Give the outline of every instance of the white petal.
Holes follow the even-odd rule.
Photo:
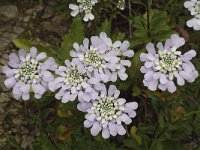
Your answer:
[[[38,61],[46,58],[47,57],[46,53],[42,52],[43,53],[40,53],[37,55],[36,60],[38,60]]]
[[[94,123],[90,131],[92,132],[90,133],[94,136],[98,135],[102,128],[99,124],[98,122],[94,122]]]
[[[108,139],[110,136],[110,134],[108,128],[104,128],[102,132],[102,136],[104,139]]]

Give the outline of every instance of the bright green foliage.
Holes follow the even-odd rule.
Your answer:
[[[158,42],[163,41],[170,37],[171,34],[176,33],[171,29],[174,28],[170,26],[170,19],[166,12],[165,11],[161,11],[154,9],[153,10],[149,10],[149,12],[144,14],[140,16],[134,17],[133,22],[133,26],[135,29],[135,30],[133,34],[132,42],[133,46],[136,46],[142,44],[146,44],[149,42]]]

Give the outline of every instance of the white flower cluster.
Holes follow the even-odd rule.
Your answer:
[[[134,53],[133,50],[128,49],[129,45],[128,41],[120,42],[122,41],[117,41],[113,43],[111,39],[107,37],[106,33],[102,32],[99,36],[92,36],[89,42],[87,38],[83,40],[83,44],[74,43],[73,46],[75,50],[70,51],[70,56],[73,58],[71,62],[65,61],[65,66],[59,66],[56,70],[57,78],[49,83],[49,89],[54,92],[58,90],[58,91],[55,97],[65,103],[69,101],[74,101],[77,97],[80,103],[77,106],[80,111],[86,112],[86,120],[84,124],[87,128],[91,127],[91,134],[95,136],[102,130],[102,136],[109,139],[110,135],[115,136],[118,134],[123,136],[126,132],[122,124],[129,124],[133,121],[130,119],[136,117],[136,112],[134,111],[137,107],[137,102],[126,103],[126,100],[122,98],[118,98],[120,93],[115,86],[110,86],[108,92],[108,96],[105,84],[109,81],[116,82],[118,75],[121,80],[126,80],[128,76],[125,71],[127,66],[129,67],[132,63],[128,60],[125,60],[126,57],[133,57]]]
[[[93,78],[87,75],[86,71],[82,65],[81,64],[74,61],[73,62],[69,62],[67,59],[65,62],[66,66],[59,66],[55,71],[58,77],[53,81],[49,83],[49,89],[53,92],[54,92],[59,89],[58,93],[55,95],[56,99],[60,100],[64,103],[65,103],[69,101],[73,101],[78,97],[79,100],[91,101],[89,100],[94,99],[97,97],[97,93],[94,89],[92,84],[96,83]]]
[[[94,19],[94,15],[92,13],[93,6],[97,3],[97,0],[77,0],[78,5],[73,4],[69,4],[69,8],[72,10],[71,15],[71,16],[75,17],[78,13],[84,13],[84,16],[83,20],[86,22],[90,20],[93,20]]]
[[[111,39],[107,37],[106,33],[102,32],[101,31],[100,36],[92,36],[90,40],[90,42],[88,38],[84,39],[82,46],[75,42],[73,46],[75,50],[71,50],[70,54],[74,61],[78,62],[83,65],[86,70],[87,74],[89,74],[99,82],[103,82],[106,83],[109,81],[115,82],[116,81],[118,77],[122,80],[126,80],[128,76],[126,72],[126,67],[130,67],[131,66],[131,62],[130,61],[125,59],[127,57],[131,58],[134,54],[133,50],[128,49],[130,45],[128,41],[117,41],[113,43]]]
[[[87,113],[85,116],[84,126],[87,128],[91,127],[91,131],[90,129],[92,135],[95,136],[101,131],[102,131],[102,137],[106,139],[110,137],[110,135],[115,136],[118,134],[123,136],[126,132],[125,127],[124,129],[123,124],[127,124],[127,125],[131,123],[133,118],[137,115],[136,114],[135,110],[137,109],[138,105],[136,102],[132,102],[126,103],[126,100],[122,98],[118,98],[120,93],[120,92],[115,86],[111,85],[110,86],[107,94],[107,90],[100,90],[98,94],[100,95],[95,99],[88,102],[82,102],[77,105],[78,110]]]
[[[7,77],[7,78],[4,82],[7,88],[13,88],[13,96],[17,99],[29,100],[30,99],[30,95],[29,93],[33,92],[35,98],[40,99],[44,93],[48,90],[48,84],[49,82],[54,80],[54,77],[52,73],[54,72],[57,67],[57,64],[56,64],[54,59],[50,57],[50,58],[46,59],[46,54],[44,53],[39,53],[37,56],[37,50],[34,46],[30,49],[30,53],[26,53],[26,51],[22,49],[18,51],[18,55],[14,53],[10,54],[9,57],[9,62],[7,67],[7,65],[3,67],[3,72]]]
[[[59,89],[59,90],[55,97],[63,102],[74,101],[78,97],[78,101],[84,101],[88,102],[91,100],[97,99],[98,95],[97,91],[99,90],[106,89],[105,84],[110,81],[115,82],[118,77],[122,80],[126,80],[128,76],[126,72],[126,66],[130,67],[131,63],[130,61],[125,59],[127,57],[133,57],[134,51],[128,49],[129,45],[129,41],[120,42],[122,41],[117,41],[113,43],[111,39],[107,37],[106,33],[102,32],[99,36],[91,36],[91,45],[89,39],[84,39],[82,45],[77,44],[79,43],[74,43],[73,46],[75,50],[71,50],[70,53],[73,62],[65,61],[65,66],[59,66],[55,71],[57,78],[49,83],[49,89],[53,92]]]
[[[193,18],[192,19],[187,21],[187,26],[189,27],[193,27],[194,30],[200,30],[200,0],[187,0],[189,1],[185,1],[184,6],[186,8],[190,11],[191,15],[195,17]]]
[[[118,0],[117,7],[118,8],[122,10],[126,9],[125,8],[125,0]]]
[[[198,76],[198,73],[194,66],[191,62],[191,59],[196,56],[196,52],[193,50],[191,50],[182,55],[180,51],[176,50],[185,44],[185,42],[184,38],[179,37],[179,36],[175,34],[171,36],[171,38],[166,40],[165,44],[164,46],[161,42],[156,45],[157,49],[158,49],[158,53],[157,54],[156,49],[153,43],[151,43],[147,44],[146,48],[148,52],[149,53],[142,53],[140,56],[141,61],[144,62],[144,66],[141,67],[141,72],[145,74],[143,82],[145,86],[147,86],[150,90],[154,91],[158,88],[163,91],[167,90],[172,93],[176,91],[176,87],[174,81],[175,83],[176,80],[178,85],[182,86],[186,83],[184,82],[187,81],[191,83],[195,81],[195,80]]]

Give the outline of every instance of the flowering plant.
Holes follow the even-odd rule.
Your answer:
[[[141,61],[145,62],[144,66],[141,67],[141,72],[145,74],[143,82],[145,86],[147,86],[150,90],[154,91],[158,88],[162,90],[163,91],[167,90],[172,93],[176,91],[176,87],[174,83],[174,78],[178,79],[177,80],[177,84],[181,86],[185,84],[185,80],[189,82],[194,82],[197,77],[198,77],[198,73],[195,68],[193,64],[189,61],[196,56],[196,52],[194,50],[190,50],[190,51],[182,55],[181,56],[181,51],[176,50],[185,44],[185,40],[177,35],[172,35],[170,39],[167,39],[164,46],[163,45],[162,43],[158,43],[156,46],[158,50],[157,53],[154,44],[150,43],[146,45],[146,50],[147,48],[148,53],[142,53],[140,56]]]
[[[26,51],[22,49],[18,51],[18,55],[14,53],[10,54],[9,57],[9,62],[7,67],[7,65],[3,67],[3,72],[7,77],[8,78],[4,82],[7,88],[13,88],[13,95],[16,99],[20,99],[22,97],[23,100],[29,100],[30,98],[30,92],[33,92],[35,98],[40,99],[45,92],[49,89],[48,87],[48,83],[54,79],[54,75],[53,77],[52,72],[53,71],[57,68],[57,64],[56,64],[54,59],[50,57],[47,60],[43,61],[46,57],[46,53],[39,53],[37,56],[37,50],[34,46],[30,49],[30,53],[26,53]]]
[[[137,115],[136,114],[135,110],[137,109],[138,105],[136,102],[132,102],[126,103],[126,100],[123,98],[118,98],[120,93],[120,92],[114,85],[110,85],[108,92],[104,90],[99,91],[99,93],[98,97],[90,102],[82,102],[78,104],[77,108],[81,111],[87,113],[85,116],[84,126],[87,128],[91,127],[91,131],[90,129],[92,135],[95,136],[102,130],[102,137],[106,139],[110,137],[110,135],[115,136],[118,134],[123,136],[126,132],[125,128],[123,127],[123,123],[129,125],[132,121],[131,117],[132,118],[133,118]]]
[[[192,0],[188,1],[185,1],[184,6],[186,8],[189,10],[191,15],[195,17],[187,21],[187,26],[189,27],[193,27],[194,30],[200,30],[200,1],[198,0]]]
[[[25,11],[26,7],[18,7],[24,9],[18,12],[20,18],[16,19],[18,11],[8,4],[13,1],[9,0],[5,7],[0,6],[0,46],[1,54],[0,65],[2,78],[0,85],[0,149],[13,149],[84,150],[163,150],[180,150],[199,149],[200,137],[199,127],[200,123],[200,80],[199,76],[200,66],[198,50],[200,46],[199,32],[193,30],[200,30],[200,0],[88,0],[60,0],[31,3],[36,5]],[[7,48],[20,49],[17,53],[10,53],[7,61]],[[17,36],[13,41],[14,45],[10,44],[4,47],[7,40]],[[22,29],[26,26],[27,30],[20,29],[22,23]],[[13,97],[9,95],[11,88]],[[23,32],[20,36],[14,35]],[[46,35],[37,35],[41,32]],[[26,38],[33,35],[30,40]],[[7,27],[7,22],[12,25]],[[15,3],[16,6],[23,3]],[[14,102],[13,98],[19,100]],[[7,34],[7,29],[11,30]]]

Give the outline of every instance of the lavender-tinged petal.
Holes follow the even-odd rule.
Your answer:
[[[121,45],[120,50],[123,52],[127,50],[130,45],[131,44],[127,41],[123,41],[123,43]]]
[[[127,50],[123,52],[122,55],[123,56],[129,57],[130,58],[134,56],[134,51],[132,50]]]
[[[98,135],[102,128],[98,122],[94,122],[94,123],[90,131],[92,132],[90,133],[94,136]]]
[[[130,67],[131,66],[131,62],[128,60],[121,60],[120,63],[125,66]]]
[[[120,91],[118,90],[116,90],[114,94],[114,98],[118,98],[120,94]]]
[[[173,81],[170,81],[168,84],[168,88],[167,88],[170,93],[174,93],[176,91],[176,87]]]
[[[45,59],[47,57],[46,53],[42,52],[38,54],[36,58],[36,60],[40,61],[41,60]]]
[[[25,100],[29,100],[30,98],[30,94],[28,93],[23,93],[22,95],[22,99]]]
[[[12,69],[7,66],[3,66],[2,69],[2,71],[8,78],[13,76],[14,74],[14,69]]]
[[[145,53],[141,53],[140,56],[140,61],[144,62],[148,59],[146,59],[147,54]]]
[[[159,84],[158,87],[160,90],[165,91],[167,89],[168,85],[169,84]]]
[[[125,135],[126,133],[126,132],[125,128],[121,125],[117,125],[117,131],[119,135]]]
[[[148,43],[146,46],[147,51],[152,54],[155,54],[155,48],[153,43]]]
[[[112,136],[116,136],[117,134],[117,125],[111,122],[109,122],[109,125],[108,125],[110,133]]]
[[[161,74],[160,77],[160,83],[162,84],[166,84],[168,80],[167,79],[166,75],[165,74]]]
[[[128,75],[124,72],[122,72],[118,71],[118,75],[122,81],[125,81],[128,77]]]
[[[138,103],[136,102],[130,102],[125,104],[125,108],[127,111],[132,110],[136,110],[138,107]]]
[[[18,52],[18,55],[21,61],[23,58],[25,58],[26,54],[26,51],[24,49],[20,49]]]
[[[107,139],[111,136],[110,135],[108,128],[104,128],[102,131],[102,137],[105,139]]]
[[[7,78],[4,82],[4,83],[7,88],[11,88],[16,84],[16,80],[15,77],[9,77],[11,78]]]
[[[34,58],[37,56],[37,48],[33,47],[31,47],[30,50],[31,57]]]
[[[110,85],[108,90],[108,94],[109,96],[113,96],[116,90],[117,90],[116,86],[112,85]]]
[[[85,128],[90,128],[93,124],[93,123],[87,120],[85,120],[84,123],[83,123]]]
[[[20,87],[21,92],[25,93],[29,93],[30,88],[30,84],[24,84],[24,85]]]

